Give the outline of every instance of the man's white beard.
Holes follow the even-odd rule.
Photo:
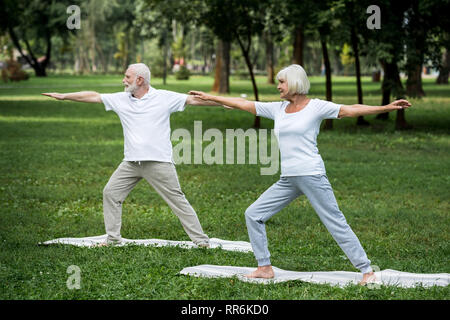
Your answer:
[[[136,84],[136,78],[131,85],[125,86],[124,91],[126,92],[130,92],[132,95],[137,90],[138,86]]]

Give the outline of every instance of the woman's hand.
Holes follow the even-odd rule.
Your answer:
[[[209,101],[215,101],[217,104],[217,102],[218,101],[213,99],[218,97],[211,95],[209,95],[201,91],[196,91],[192,90],[188,92],[190,96],[191,94],[194,98],[198,98],[202,100]],[[233,108],[226,105],[221,104],[224,108],[229,109],[233,109]]]
[[[236,98],[219,96],[211,95],[205,93],[201,91],[196,91],[192,90],[188,93],[195,97],[203,100],[207,100],[216,102],[222,105],[226,108],[238,109],[242,110],[247,111],[255,115],[256,115],[255,103],[253,101],[249,101],[242,98]]]
[[[396,110],[409,108],[411,105],[412,104],[408,101],[404,99],[399,99],[401,100],[397,100],[391,103],[387,106],[390,110]]]
[[[387,105],[383,106],[370,106],[357,104],[353,105],[342,105],[339,112],[338,118],[349,117],[355,117],[376,114],[394,111],[395,110],[405,109],[410,107],[411,105],[408,101],[404,99],[400,99],[393,102]]]
[[[189,91],[189,94],[195,96],[193,97],[199,98],[203,100],[214,100],[210,98],[214,96],[212,96],[205,93],[201,91],[196,91],[193,90]]]

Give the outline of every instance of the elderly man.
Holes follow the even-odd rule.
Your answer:
[[[62,100],[92,103],[103,103],[107,111],[112,110],[119,116],[123,128],[124,140],[124,159],[110,178],[103,192],[103,203],[104,219],[107,236],[107,244],[116,244],[121,242],[121,226],[122,204],[129,193],[143,177],[151,185],[166,202],[178,217],[185,231],[194,243],[201,247],[209,247],[209,238],[203,231],[195,211],[185,197],[181,189],[172,157],[172,145],[170,139],[170,115],[174,112],[183,111],[186,105],[219,105],[216,103],[207,101],[191,96],[164,90],[158,90],[150,86],[150,70],[145,64],[137,63],[129,66],[122,81],[125,87],[125,91],[111,94],[101,94],[91,91],[87,91],[71,93],[42,93],[47,96]]]

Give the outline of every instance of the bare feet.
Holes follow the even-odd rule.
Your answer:
[[[202,248],[210,248],[210,244],[208,243],[200,243],[196,245],[199,247]]]
[[[106,242],[100,242],[102,243],[98,243],[94,245],[92,246],[94,247],[104,247],[108,246],[108,243]]]
[[[259,266],[255,271],[245,276],[248,278],[258,278],[269,279],[274,278],[274,273],[271,265],[266,265],[268,266]]]
[[[369,283],[374,283],[376,280],[375,274],[372,270],[372,272],[366,273],[363,274],[363,278],[361,282],[358,283],[361,285],[367,285]]]

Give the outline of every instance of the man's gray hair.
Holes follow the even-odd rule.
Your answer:
[[[138,63],[134,64],[130,64],[128,67],[128,68],[133,70],[136,74],[136,77],[140,76],[141,77],[144,79],[145,84],[149,85],[150,83],[151,74],[150,70],[146,64],[142,63]]]

